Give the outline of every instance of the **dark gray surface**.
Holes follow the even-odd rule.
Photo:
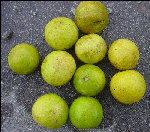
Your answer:
[[[143,98],[137,103],[131,105],[127,105],[117,102],[112,96],[109,89],[109,83],[112,76],[119,71],[112,66],[109,61],[107,56],[100,62],[96,64],[105,72],[107,82],[103,92],[94,97],[102,104],[104,112],[104,116],[101,124],[97,128],[86,130],[78,130],[72,125],[69,119],[60,129],[52,130],[42,127],[33,121],[31,113],[31,109],[33,104],[38,97],[47,93],[53,92],[61,96],[68,104],[70,106],[74,99],[80,96],[76,91],[73,86],[72,80],[65,85],[57,87],[52,86],[46,83],[41,76],[40,67],[42,62],[47,54],[54,50],[46,43],[44,36],[44,29],[47,23],[54,18],[62,16],[70,18],[74,21],[76,19],[72,10],[77,7],[80,1],[66,1],[62,2],[58,1],[35,1],[37,2],[29,1],[19,2],[11,1],[1,1],[1,36],[8,30],[14,31],[11,39],[5,40],[1,37],[1,132],[52,132],[50,131],[58,132],[73,132],[78,131],[99,132],[103,131],[108,132],[116,131],[114,132],[148,132],[150,127],[150,114],[149,110],[150,100],[150,68],[149,70],[150,62],[150,2],[148,1],[139,2],[135,1],[101,1],[105,6],[112,9],[112,13],[109,14],[109,19],[107,27],[103,31],[99,33],[105,40],[108,48],[115,40],[122,38],[130,39],[131,41],[135,42],[139,49],[140,54],[140,58],[138,63],[134,69],[140,72],[144,76],[147,86],[146,92]],[[40,54],[40,63],[36,71],[31,74],[22,76],[15,73],[8,67],[7,58],[10,50],[16,45],[23,42],[31,44],[36,47]],[[77,68],[84,64],[75,57],[74,46],[67,51],[72,54],[76,61]],[[79,38],[84,35],[81,31]]]

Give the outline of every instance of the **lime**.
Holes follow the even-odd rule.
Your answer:
[[[97,99],[96,99],[92,97],[91,97],[82,96],[78,98],[73,101],[70,107],[69,114],[69,116],[70,120],[75,127],[79,129],[89,129],[94,128],[100,124],[102,120],[103,116],[103,111],[102,106]]]
[[[38,98],[34,104],[33,103],[32,111],[32,115],[34,120],[40,125],[47,128],[51,129],[55,129],[59,128],[65,124],[68,118],[68,114],[69,110],[67,103],[61,97],[56,94],[52,93],[48,93],[50,94],[46,94]]]
[[[83,1],[85,2],[81,2],[76,9],[75,20],[78,27],[82,32],[87,33],[97,33],[103,30],[106,26],[108,22],[108,13],[106,7],[101,2],[97,1]]]
[[[80,60],[85,63],[89,63],[92,64],[97,63],[102,60],[105,56],[107,51],[107,47],[105,41],[102,37],[97,34],[88,34],[83,36],[79,39],[78,40],[75,45],[75,53],[79,60]]]
[[[41,73],[44,80],[48,83],[54,86],[60,86],[65,84],[68,83],[74,74],[76,69],[76,64],[74,58],[73,59],[72,55],[65,51],[54,51],[52,52],[47,55],[42,63],[41,69]]]
[[[114,75],[111,79],[110,86],[110,90],[114,98],[120,102],[126,104],[132,104],[139,101],[144,95],[144,94],[146,90],[146,84],[144,78],[138,71],[132,70],[128,70],[120,72],[119,72]]]
[[[108,51],[108,58],[113,66],[118,69],[121,70],[128,70],[134,68],[138,62],[139,58],[139,52],[138,48],[135,44],[135,43],[127,39],[119,39],[115,41],[111,44],[111,45]]]
[[[70,18],[62,17],[59,17],[55,18],[50,21],[49,22],[46,26],[45,29],[45,40],[47,41],[48,45],[50,45],[53,49],[58,50],[66,50],[72,47],[76,42],[78,38],[79,33],[78,30],[77,26],[76,25]]]
[[[97,66],[90,64],[87,64],[80,66],[76,71],[74,75],[73,82],[75,89],[81,94],[87,96],[94,96],[101,92],[103,89],[105,85],[106,81],[104,72]]]
[[[17,45],[13,48],[12,48],[9,54],[8,59],[8,63],[10,68],[16,73],[22,75],[30,74],[30,73],[34,72],[37,67],[38,66],[40,57],[39,58],[39,53],[36,48],[32,45],[26,43],[22,43]]]

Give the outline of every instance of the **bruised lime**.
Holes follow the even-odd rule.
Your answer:
[[[82,32],[87,33],[97,33],[103,30],[106,26],[108,22],[108,13],[106,8],[105,5],[98,1],[84,1],[80,3],[76,9],[75,18],[76,23],[78,27]]]

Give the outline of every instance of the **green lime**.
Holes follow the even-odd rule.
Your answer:
[[[29,44],[25,43],[22,43],[17,45],[13,48],[12,48],[9,54],[8,59],[8,63],[10,68],[16,73],[22,75],[30,74],[30,73],[34,72],[37,67],[38,66],[40,57],[39,58],[39,53],[35,47]]]
[[[61,97],[56,94],[52,93],[48,93],[50,94],[46,94],[38,98],[34,104],[33,103],[32,111],[32,115],[34,120],[40,125],[47,128],[51,129],[55,129],[59,128],[65,124],[68,118],[68,114],[69,110],[67,103]]]
[[[73,82],[75,89],[81,94],[87,96],[94,96],[101,92],[103,89],[105,85],[106,81],[105,75],[103,71],[97,66],[90,64],[86,64],[81,66],[76,70],[76,71],[74,75]]]
[[[96,99],[92,97],[91,97],[82,96],[74,100],[70,107],[69,114],[69,116],[70,120],[75,127],[79,129],[89,129],[94,128],[100,124],[102,120],[103,116],[103,111],[102,106],[97,99]]]

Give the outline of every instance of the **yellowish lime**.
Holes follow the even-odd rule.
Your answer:
[[[108,57],[112,65],[116,68],[120,70],[126,70],[133,69],[136,65],[138,63],[139,57],[139,52],[138,47],[135,45],[136,44],[128,39],[119,39],[115,41],[111,44],[111,45],[108,51]]]
[[[83,36],[79,39],[78,40],[75,45],[75,53],[79,60],[80,60],[85,63],[89,63],[92,64],[97,63],[102,60],[105,56],[107,51],[107,47],[105,41],[102,37],[97,34],[88,34]]]
[[[48,83],[54,86],[60,86],[65,84],[68,83],[74,74],[76,69],[76,64],[74,58],[73,59],[72,55],[65,51],[54,51],[52,52],[47,55],[42,63],[41,69],[41,73],[44,80]]]
[[[128,70],[120,72],[119,72],[114,75],[111,79],[110,86],[110,90],[114,98],[120,102],[126,104],[132,104],[139,101],[144,95],[144,94],[146,90],[146,83],[143,76],[137,71],[133,70]]]
[[[59,17],[55,18],[50,21],[49,22],[46,26],[45,29],[45,40],[47,41],[48,45],[50,45],[53,49],[58,50],[66,50],[70,48],[75,44],[78,39],[78,35],[79,35],[78,29],[76,25],[70,18],[62,17]]]

